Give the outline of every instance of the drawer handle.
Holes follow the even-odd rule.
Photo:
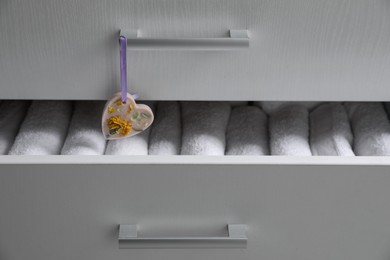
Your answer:
[[[230,30],[229,33],[230,37],[222,38],[143,38],[139,36],[138,30],[123,30],[119,33],[127,38],[127,48],[134,50],[229,50],[240,49],[249,47],[249,39],[247,30]]]
[[[248,239],[246,235],[246,225],[236,224],[232,225],[227,225],[228,233],[228,237],[138,237],[137,232],[137,225],[119,225],[119,248],[123,249],[138,248],[246,248]]]

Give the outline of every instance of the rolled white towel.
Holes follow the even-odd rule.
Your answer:
[[[33,101],[21,126],[18,134],[13,145],[10,150],[9,154],[14,155],[52,155],[59,154],[67,132],[72,110],[72,103],[69,101]]]
[[[314,109],[316,107],[323,103],[324,102],[307,102],[287,101],[258,101],[254,102],[255,105],[260,107],[268,114],[274,113],[275,112],[286,107],[294,105],[302,106],[306,108],[310,111]]]
[[[382,103],[347,102],[345,105],[351,122],[352,130],[354,137],[354,151],[356,155],[365,156],[390,156],[390,124]]]
[[[228,102],[216,102],[204,101],[202,102],[182,102],[182,122],[183,130],[181,154],[184,155],[225,155],[225,134],[231,108]]]
[[[312,156],[309,143],[309,117],[307,108],[299,105],[293,105],[291,106],[287,106],[275,112],[270,115],[269,129],[270,137],[270,147],[271,155],[305,156]]]
[[[74,105],[74,110],[69,129],[64,145],[61,151],[61,155],[100,155],[104,154],[106,142],[101,129],[101,118],[105,103],[101,101],[77,101]]]
[[[110,140],[108,141],[105,153],[107,155],[148,155],[148,150],[150,131],[154,124],[142,132],[134,136],[122,139],[114,140]],[[141,102],[147,105],[154,111],[154,103],[150,102]]]
[[[226,138],[226,155],[265,155],[269,154],[268,141],[268,135],[267,116],[261,109],[255,106],[244,106],[233,108],[231,114],[227,129]]]
[[[110,140],[108,141],[105,154],[108,155],[148,155],[148,143],[150,132],[150,126],[149,128],[138,134],[134,136],[122,139],[114,140]]]
[[[354,156],[354,153],[352,149],[353,137],[351,130],[347,113],[344,107],[339,103],[328,103],[318,106],[310,115],[310,144],[313,155],[324,156]]]
[[[31,103],[28,101],[3,101],[0,105],[0,155],[8,154],[8,153],[12,145],[19,130],[19,128],[26,114],[28,107]]]
[[[171,101],[167,102],[159,102],[157,106],[155,118],[152,129],[151,128],[149,147],[149,155],[176,155],[180,154],[181,142],[181,120],[180,103],[178,102]]]

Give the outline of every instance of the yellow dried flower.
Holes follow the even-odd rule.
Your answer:
[[[108,109],[108,113],[111,114],[115,112],[115,108],[113,106],[109,106]]]
[[[123,119],[119,116],[111,116],[107,121],[109,122],[107,123],[109,130],[109,132],[111,135],[118,134],[122,136],[127,136],[132,130],[132,123],[128,121]]]
[[[133,106],[130,104],[126,113],[126,117],[127,116],[132,112]]]
[[[121,107],[123,104],[122,100],[120,99],[116,101],[116,105],[119,107]]]

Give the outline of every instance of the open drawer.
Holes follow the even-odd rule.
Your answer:
[[[320,259],[380,260],[389,258],[390,229],[388,223],[390,215],[389,195],[390,169],[390,157],[386,156],[240,156],[182,155],[98,155],[94,156],[45,154],[40,156],[22,155],[0,155],[0,204],[1,208],[0,229],[0,255],[2,259],[103,259],[206,259],[276,259]],[[53,101],[32,101],[12,146],[21,140],[26,142],[18,148],[27,152],[26,145],[30,142],[33,151],[46,151],[54,147],[59,135],[52,135],[64,119],[65,112],[58,113],[56,120],[39,121],[35,124],[24,122],[42,105]],[[354,108],[362,115],[349,117],[347,121],[352,126],[362,126],[362,120],[373,119],[388,122],[383,103],[353,103],[364,108]],[[216,247],[213,238],[227,237],[226,228],[228,224],[245,224],[245,235],[248,239],[244,248],[229,248],[230,244]],[[143,249],[119,249],[119,225],[137,225],[140,240],[132,241]],[[100,130],[94,132],[92,128],[72,130],[70,122],[69,130],[63,136],[66,141],[73,130],[72,141],[90,148]],[[165,243],[164,239],[174,239],[176,243],[170,243],[168,248],[158,248],[147,242],[149,238]],[[232,112],[238,107],[259,107],[256,103],[246,104],[233,102],[227,105]],[[300,103],[300,108],[306,108],[308,122],[315,110],[330,104],[320,104],[311,109]],[[77,115],[77,107],[91,102],[80,101],[70,109],[71,123]],[[51,112],[65,106],[66,102],[58,101],[49,106]],[[152,125],[151,132],[159,125],[159,105],[168,103],[156,103],[156,123]],[[203,248],[197,248],[187,241],[198,241],[204,239]],[[367,114],[371,107],[381,108],[382,117],[375,113]],[[214,131],[207,131],[201,138],[213,136]],[[271,112],[264,118],[271,120],[277,113]],[[36,150],[36,146],[49,141],[49,145]],[[68,151],[80,151],[80,148],[70,147]],[[181,103],[182,107],[200,102]],[[210,108],[203,103],[196,109]],[[185,130],[184,124],[195,120],[181,121]],[[216,113],[216,117],[223,118],[222,113]],[[18,137],[26,130],[24,139]],[[183,248],[183,237],[188,248]],[[81,139],[84,130],[87,138]],[[35,137],[42,130],[41,138]],[[350,106],[346,103],[340,106]]]

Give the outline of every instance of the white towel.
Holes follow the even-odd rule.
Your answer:
[[[228,102],[215,102],[205,101],[203,102],[182,102],[182,122],[183,130],[181,154],[184,155],[224,155],[225,151],[225,134],[231,108]]]
[[[110,140],[108,141],[105,153],[107,155],[148,155],[148,150],[150,131],[154,124],[142,132],[134,136],[122,139],[114,140]],[[139,102],[150,106],[151,109],[154,110],[154,103],[150,102]]]
[[[354,137],[354,150],[356,155],[365,156],[390,156],[390,124],[382,103],[347,102],[345,105],[351,122],[352,130]]]
[[[149,150],[149,155],[176,155],[180,154],[181,142],[181,118],[180,103],[178,102],[171,101],[167,102],[159,102],[157,105],[155,119],[151,131],[150,135]]]
[[[226,138],[226,155],[265,155],[269,154],[268,141],[268,135],[267,116],[261,109],[255,106],[244,106],[233,108],[231,114],[227,129]]]
[[[61,151],[61,154],[66,155],[100,155],[104,154],[106,141],[102,133],[101,126],[101,120],[105,102],[99,101],[78,101],[74,103],[74,110],[69,129],[64,145]]]
[[[324,102],[307,102],[287,101],[258,101],[254,102],[254,105],[261,107],[267,114],[270,114],[284,108],[289,106],[296,105],[302,106],[306,108],[310,111],[314,109],[316,107],[323,103]]]
[[[348,117],[345,108],[339,103],[329,103],[318,106],[310,115],[310,144],[313,155],[324,156],[354,156],[354,153],[352,149],[353,139]]]
[[[31,103],[28,101],[3,101],[0,106],[0,155],[8,154],[8,153],[12,145],[19,130],[19,128],[26,114],[28,107]]]
[[[59,154],[67,132],[72,110],[72,104],[68,101],[33,101],[21,126],[20,130],[10,151],[9,154],[14,155],[52,155]]]
[[[270,135],[270,145],[271,155],[305,156],[312,156],[309,144],[309,117],[307,108],[299,105],[293,105],[291,106],[287,106],[275,112],[270,115],[269,131]]]

